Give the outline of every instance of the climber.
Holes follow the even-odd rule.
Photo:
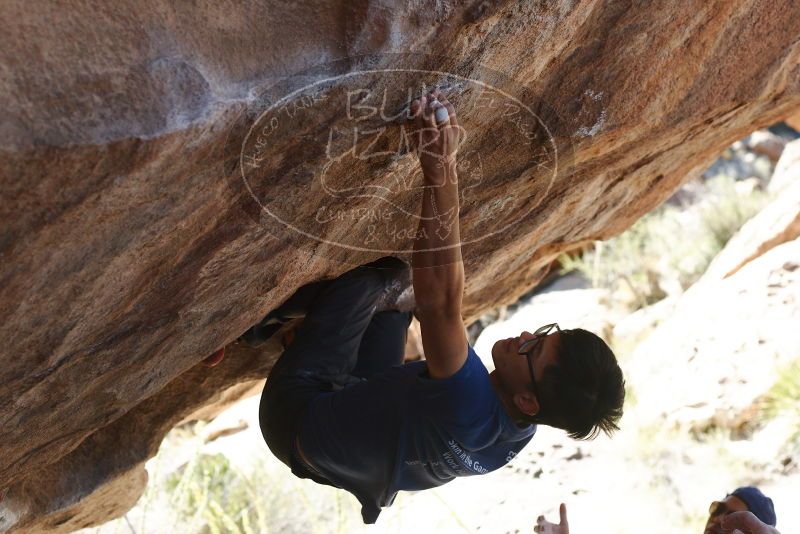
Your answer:
[[[721,534],[739,532],[745,534],[781,534],[775,529],[776,517],[772,500],[766,496],[757,488],[750,486],[738,488],[728,495],[721,501],[713,501],[710,506],[708,519],[703,534]],[[538,517],[534,531],[543,534],[569,534],[569,527],[566,506],[563,502],[560,506],[560,520],[558,524],[552,523],[546,520],[543,515]]]
[[[364,523],[375,523],[382,507],[391,505],[398,491],[433,488],[461,476],[484,474],[504,466],[531,440],[539,423],[561,428],[576,438],[591,438],[601,430],[611,434],[622,412],[624,383],[613,353],[599,337],[582,330],[561,330],[554,324],[496,343],[491,350],[496,369],[490,374],[467,341],[461,310],[464,276],[458,219],[446,215],[459,212],[456,155],[460,133],[455,111],[442,92],[435,90],[411,102],[409,123],[425,183],[418,236],[411,259],[411,274],[426,360],[403,364],[404,346],[412,312],[395,310],[376,311],[376,304],[388,282],[409,271],[405,261],[389,256],[351,270],[336,279],[319,284],[310,292],[291,298],[241,338],[256,345],[270,335],[285,318],[305,314],[293,337],[270,373],[261,398],[259,418],[263,436],[271,451],[299,477],[348,490],[360,501]]]

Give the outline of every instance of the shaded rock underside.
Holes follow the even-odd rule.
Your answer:
[[[280,349],[273,343],[257,351],[231,345],[227,361],[210,371],[196,364],[215,349],[229,343],[305,283],[336,275],[385,254],[374,250],[355,252],[297,236],[262,214],[243,183],[239,149],[248,143],[248,129],[271,100],[265,96],[276,81],[314,65],[338,60],[338,74],[359,70],[359,58],[369,54],[372,67],[446,71],[481,80],[484,67],[503,74],[526,107],[537,111],[562,159],[548,178],[525,166],[508,122],[507,136],[497,134],[498,116],[475,104],[474,93],[452,89],[468,138],[462,153],[482,155],[483,173],[460,213],[465,234],[502,229],[496,236],[465,245],[465,321],[512,300],[536,285],[544,270],[562,251],[621,232],[707,166],[729,143],[800,109],[800,5],[787,1],[644,3],[490,1],[473,4],[442,1],[420,9],[407,2],[214,3],[183,11],[163,1],[61,7],[13,0],[0,7],[3,37],[0,103],[7,119],[0,128],[2,191],[0,249],[0,339],[4,340],[0,370],[0,531],[71,530],[119,515],[136,500],[147,479],[142,467],[171,427],[221,399],[230,386],[249,389],[266,376]],[[315,121],[327,131],[347,126],[343,100],[330,99],[272,139],[274,149],[259,170],[256,192],[309,228],[327,196],[318,186],[298,187],[297,177],[326,163],[314,130],[302,130]],[[386,168],[408,175],[414,167],[412,154],[373,165],[332,165],[325,179],[341,188],[387,183]],[[341,220],[325,227],[324,239],[339,242],[368,231],[368,220]],[[419,74],[418,84],[435,84],[442,75]],[[403,95],[393,94],[393,110],[403,104]],[[410,236],[392,244],[407,251]],[[502,210],[501,197],[520,209]],[[399,201],[414,210],[413,194]],[[330,94],[347,84],[337,77]]]

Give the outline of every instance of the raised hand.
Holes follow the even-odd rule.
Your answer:
[[[460,137],[460,128],[458,124],[455,109],[439,89],[434,90],[412,101],[410,108],[411,113],[412,133],[411,137],[413,148],[417,152],[423,172],[427,180],[438,184],[448,177],[454,176],[456,158]]]
[[[563,502],[559,507],[560,517],[560,524],[555,524],[547,521],[542,514],[537,518],[537,522],[534,528],[534,532],[548,534],[569,534],[569,529],[566,506]]]
[[[778,530],[771,526],[767,525],[759,520],[754,514],[748,511],[740,511],[731,513],[722,518],[721,524],[723,531],[727,533],[758,534],[780,534]]]

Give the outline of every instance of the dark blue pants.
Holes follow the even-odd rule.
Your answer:
[[[285,350],[271,371],[261,397],[259,417],[262,434],[271,451],[300,478],[311,478],[320,483],[333,485],[312,472],[298,459],[294,446],[298,423],[309,403],[320,393],[340,390],[403,362],[407,332],[412,316],[411,312],[388,311],[376,312],[376,303],[389,280],[394,279],[399,269],[408,268],[402,261],[389,257],[354,269],[321,286],[309,304],[305,317],[295,333],[294,341]],[[291,298],[282,307],[297,307]]]

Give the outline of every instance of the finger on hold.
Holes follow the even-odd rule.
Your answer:
[[[425,127],[424,120],[424,116],[425,108],[427,104],[427,100],[424,95],[415,100],[417,103],[417,110],[414,115],[413,119],[417,130],[421,130]]]
[[[409,120],[413,120],[416,119],[417,115],[419,112],[421,107],[420,103],[418,99],[414,99],[411,103],[409,107],[410,114],[408,117]]]
[[[458,123],[454,106],[449,102],[445,96],[441,96],[439,100],[440,103],[447,109],[449,117],[449,121],[450,125],[454,126],[458,126]]]
[[[424,95],[416,99],[419,106],[414,117],[415,122],[422,128],[424,124],[425,113],[425,109],[428,105],[428,100]]]
[[[436,99],[428,99],[424,108],[423,115],[423,120],[425,128],[437,128],[434,114],[435,110],[431,104]]]
[[[732,530],[738,528],[752,528],[757,526],[761,523],[752,512],[744,511],[730,513],[721,519],[721,525],[723,529]]]

